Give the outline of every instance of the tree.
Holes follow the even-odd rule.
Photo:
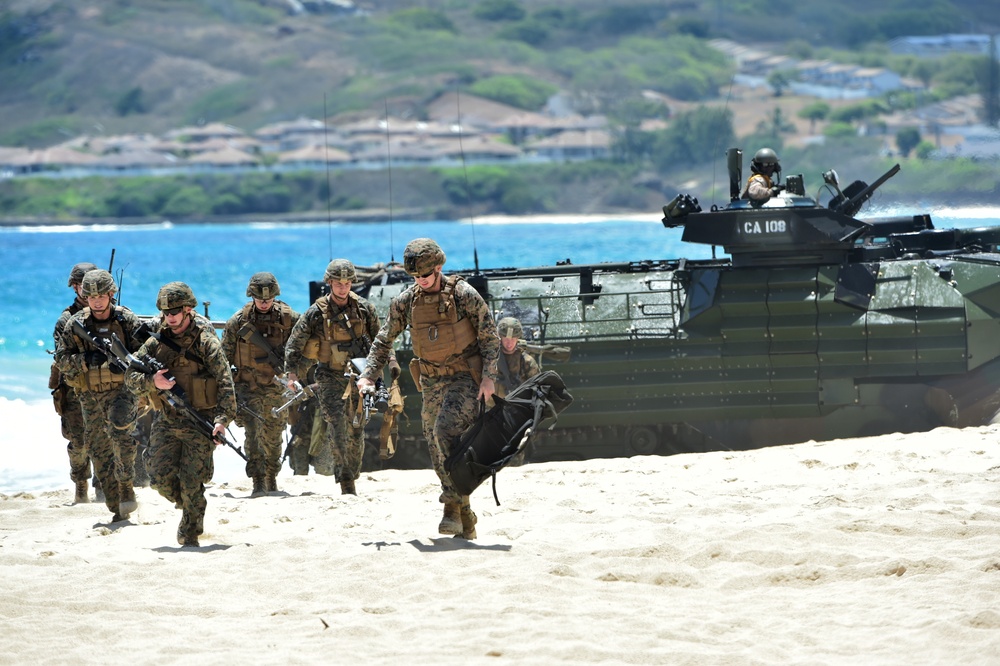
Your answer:
[[[654,166],[662,172],[669,172],[677,168],[707,163],[714,159],[735,143],[735,135],[732,125],[732,112],[727,109],[699,107],[695,110],[677,115],[668,128],[662,132],[654,139],[651,153]]]
[[[146,112],[146,108],[143,99],[143,89],[140,87],[133,87],[122,95],[114,104],[115,113],[120,116],[126,116],[130,114],[141,114]]]
[[[489,21],[520,21],[525,17],[526,13],[524,9],[519,3],[514,0],[483,0],[478,3],[473,11],[473,15],[477,18]]]
[[[767,78],[767,82],[772,88],[774,96],[778,97],[782,96],[786,88],[788,88],[793,78],[792,74],[784,70],[775,70],[770,73]]]
[[[931,153],[937,149],[933,143],[929,141],[922,141],[915,147],[914,151],[915,157],[921,160],[926,160],[930,158]]]
[[[919,130],[913,127],[906,127],[899,130],[896,134],[895,140],[900,153],[903,157],[907,157],[911,151],[920,143],[922,139]]]
[[[824,120],[829,116],[831,109],[830,105],[821,101],[817,101],[805,107],[798,112],[797,116],[810,121],[810,134],[814,133],[815,129],[815,124],[817,120]]]

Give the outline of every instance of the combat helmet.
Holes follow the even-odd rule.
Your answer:
[[[340,258],[331,261],[327,267],[324,276],[324,282],[340,281],[349,280],[353,283],[356,279],[356,269],[352,262],[346,259]]]
[[[88,271],[95,270],[97,266],[89,262],[82,262],[76,264],[73,266],[69,275],[67,286],[71,287],[78,284],[81,284],[84,276]]]
[[[160,311],[164,311],[183,306],[197,307],[197,302],[193,293],[189,286],[182,282],[176,281],[165,284],[159,291],[157,298],[157,307]]]
[[[424,275],[430,272],[436,267],[445,263],[446,259],[445,253],[434,240],[427,238],[418,238],[409,242],[404,250],[403,259],[404,269],[409,275],[416,277]]]
[[[276,278],[271,272],[256,272],[250,279],[247,289],[246,296],[263,300],[268,300],[273,299],[280,294],[280,287]]]
[[[115,282],[111,274],[107,271],[96,268],[85,273],[82,278],[81,285],[81,292],[84,297],[96,297],[115,293],[117,289]]]
[[[519,320],[513,317],[504,317],[497,322],[498,333],[501,338],[521,338],[523,335],[523,327]]]
[[[769,166],[773,167],[773,171],[780,173],[781,169],[778,157],[776,153],[773,149],[764,147],[758,150],[751,162],[751,170],[755,173],[761,173],[763,168]]]

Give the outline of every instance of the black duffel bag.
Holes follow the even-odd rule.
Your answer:
[[[496,491],[496,473],[510,462],[527,444],[533,434],[543,427],[553,428],[558,414],[571,404],[573,399],[560,376],[552,371],[545,371],[529,379],[510,392],[506,398],[493,397],[495,405],[487,411],[484,403],[480,403],[480,414],[476,422],[462,434],[452,452],[445,461],[445,468],[456,491],[462,495],[469,495],[488,478],[492,478],[494,500],[500,504]]]

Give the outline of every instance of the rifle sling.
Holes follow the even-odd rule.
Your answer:
[[[200,356],[189,350],[183,349],[173,340],[164,336],[160,333],[156,332],[150,332],[150,336],[154,338],[174,351],[180,353],[186,358],[198,364],[203,367],[206,367],[206,362]]]

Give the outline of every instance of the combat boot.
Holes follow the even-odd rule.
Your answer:
[[[184,547],[198,547],[199,545],[197,534],[199,531],[197,526],[192,526],[187,512],[184,512],[179,523],[176,536],[178,544]]]
[[[462,533],[461,506],[459,502],[446,502],[444,506],[444,513],[438,529],[440,534],[455,535]]]
[[[199,547],[199,542],[197,536],[187,533],[186,525],[183,523],[179,527],[176,535],[178,543],[183,547]]]
[[[138,506],[135,493],[131,483],[127,483],[121,485],[121,495],[119,503],[118,514],[127,517],[136,510]]]
[[[342,495],[357,495],[355,484],[354,480],[344,480],[340,482],[342,492]]]
[[[253,488],[251,493],[251,497],[254,498],[262,496],[266,494],[265,483],[263,477],[255,476],[253,479]]]
[[[477,515],[472,511],[470,502],[468,496],[463,496],[461,505],[461,520],[462,530],[460,534],[456,535],[469,540],[475,539],[477,535],[475,527],[478,521]]]
[[[89,503],[88,485],[88,481],[86,479],[75,482],[75,494],[74,503],[78,504]]]
[[[278,491],[276,480],[276,474],[268,473],[265,478],[264,482],[265,486],[265,491],[269,493]]]

